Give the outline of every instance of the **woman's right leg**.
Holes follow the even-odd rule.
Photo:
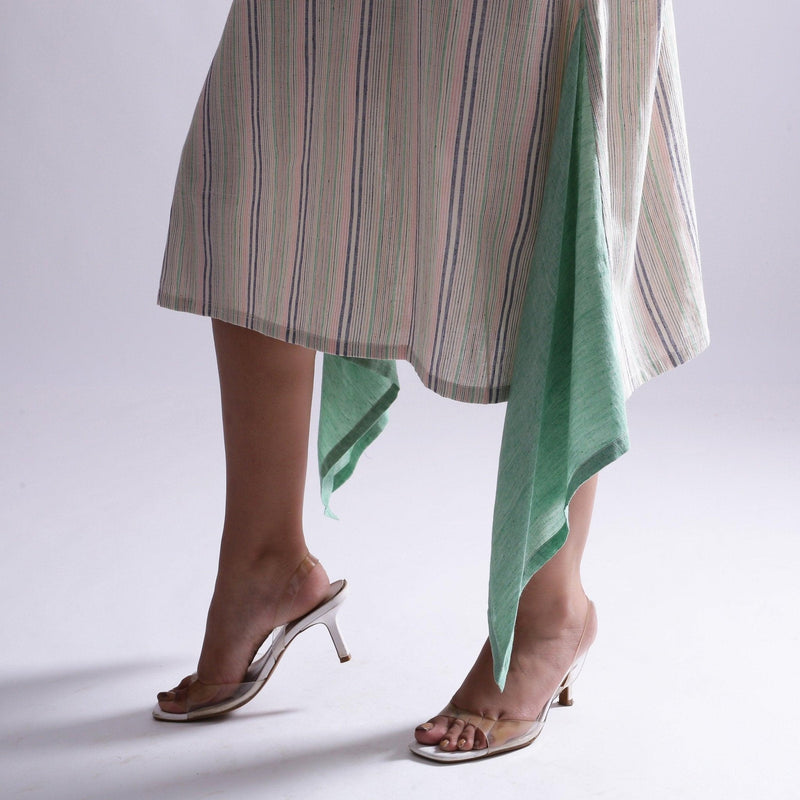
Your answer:
[[[208,615],[205,635],[197,671],[202,684],[239,683],[254,654],[271,628],[304,614],[318,604],[329,593],[329,579],[320,564],[311,570],[289,605],[283,601],[289,580],[307,552],[302,519],[314,370],[315,351],[274,339],[241,327],[213,319],[213,330],[219,374],[226,459],[226,507],[216,584]],[[191,686],[159,694],[159,703],[163,711],[179,713],[195,702],[203,687]]]

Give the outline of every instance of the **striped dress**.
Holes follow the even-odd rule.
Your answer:
[[[360,454],[382,429],[397,387],[394,359],[408,359],[427,388],[458,401],[493,403],[508,400],[495,510],[489,614],[497,680],[503,683],[519,595],[527,579],[560,547],[566,535],[566,507],[579,483],[627,449],[623,402],[638,385],[700,353],[709,343],[671,0],[235,0],[194,114],[179,166],[158,299],[162,306],[214,317],[325,353],[319,444],[323,500],[351,474]]]

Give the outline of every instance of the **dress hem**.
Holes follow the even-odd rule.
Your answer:
[[[433,390],[434,376],[423,367],[422,362],[403,346],[364,344],[350,342],[347,357],[387,360],[404,360],[410,364],[425,387],[443,397],[460,402],[487,405],[508,401],[510,385],[495,390],[449,383],[440,379],[436,382],[438,387]],[[246,315],[241,312],[212,305],[207,311],[198,310],[199,304],[193,299],[160,292],[156,302],[162,308],[213,318],[253,330],[267,336],[289,342],[285,334],[285,326],[256,319],[250,326],[246,322]],[[624,400],[628,400],[635,390],[653,379],[676,369],[702,353],[710,346],[710,337],[706,334],[703,338],[691,342],[677,354],[680,358],[678,364],[668,361],[654,364],[655,369],[632,376],[624,383]],[[332,340],[309,332],[295,330],[293,343],[323,353],[340,356]]]
[[[320,352],[343,357],[385,360],[405,360],[411,365],[425,387],[446,398],[461,402],[486,405],[507,401],[510,389],[509,385],[495,389],[451,383],[436,377],[425,368],[422,361],[406,346],[400,345],[347,342],[347,355],[337,352],[334,340],[310,332],[294,329],[291,340],[286,334],[286,325],[275,322],[270,322],[257,318],[248,324],[247,315],[234,309],[223,308],[212,304],[202,311],[201,304],[195,299],[159,292],[156,304],[164,308],[213,318],[253,330],[264,335]]]

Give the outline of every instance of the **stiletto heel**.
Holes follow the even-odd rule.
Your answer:
[[[152,712],[154,718],[161,721],[184,722],[202,720],[232,711],[250,701],[265,685],[289,645],[297,635],[317,624],[324,624],[330,635],[341,663],[350,660],[350,655],[339,628],[337,614],[346,596],[347,583],[344,579],[330,583],[330,592],[327,598],[306,614],[299,618],[274,628],[269,636],[270,642],[263,654],[250,664],[241,683],[225,684],[208,684],[200,681],[196,673],[184,679],[176,690],[187,690],[196,683],[203,688],[196,693],[200,696],[195,703],[187,702],[186,712],[181,713],[165,712],[157,703]],[[159,700],[174,701],[175,691],[159,694]],[[315,566],[316,560],[307,555],[298,570],[309,564]],[[294,586],[296,591],[296,575],[291,578],[288,586]]]
[[[463,751],[444,751],[437,745],[427,745],[414,741],[408,746],[412,752],[427,759],[443,762],[465,761],[495,755],[528,746],[538,737],[544,726],[549,711],[557,698],[560,705],[571,706],[573,702],[571,688],[583,665],[589,647],[593,642],[596,632],[596,613],[594,605],[590,600],[581,635],[572,664],[535,720],[498,719],[460,709],[451,702],[437,715],[461,720],[467,725],[472,725],[482,732],[487,742],[487,747],[483,749]]]
[[[558,697],[559,705],[566,706],[573,706],[572,690],[572,686],[579,675],[582,669],[588,651],[584,651],[575,661],[561,685],[561,690]]]
[[[337,618],[338,606],[327,613],[324,618],[320,620],[326,627],[330,635],[341,663],[348,661],[352,659],[339,627]]]

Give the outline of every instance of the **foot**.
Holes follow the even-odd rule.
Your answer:
[[[491,648],[487,640],[471,670],[451,701],[454,706],[478,716],[510,720],[535,720],[560,684],[574,661],[585,625],[586,629],[581,649],[585,649],[593,640],[596,634],[595,616],[589,615],[589,601],[581,590],[580,595],[549,605],[521,602],[517,622],[511,660],[504,692],[500,692],[494,680]],[[438,745],[440,750],[450,752],[486,748],[489,744],[484,733],[473,725],[451,716],[437,715],[416,729],[415,738],[422,745]]]
[[[205,636],[196,675],[186,677],[171,691],[158,693],[158,703],[162,711],[179,714],[225,698],[219,696],[222,687],[240,683],[244,678],[247,668],[272,629],[306,614],[326,599],[330,592],[330,583],[324,568],[317,562],[298,563],[303,556],[295,554],[282,558],[271,558],[261,563],[251,563],[244,566],[221,566],[208,614]]]

